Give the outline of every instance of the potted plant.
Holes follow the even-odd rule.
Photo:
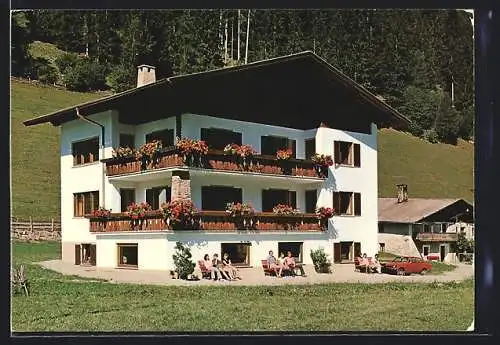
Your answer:
[[[291,158],[293,153],[292,149],[288,148],[290,149],[286,149],[278,150],[276,154],[276,158],[279,160],[287,160]]]
[[[331,263],[329,259],[328,260],[328,255],[325,253],[323,248],[319,248],[316,250],[312,250],[311,248],[310,254],[315,270],[318,273],[331,273]]]
[[[185,164],[192,166],[202,166],[202,158],[208,154],[208,145],[202,140],[198,140],[187,138],[177,139],[177,147],[184,156]]]
[[[136,159],[142,161],[142,169],[148,168],[152,168],[156,164],[158,160],[158,156],[161,151],[162,147],[161,141],[156,140],[149,143],[143,144],[136,153]]]
[[[251,217],[254,217],[255,211],[251,203],[243,203],[237,202],[239,203],[230,202],[232,203],[227,203],[226,208],[226,213],[235,220],[235,223],[240,226],[245,227],[248,225],[252,225]]]
[[[107,221],[108,221],[111,214],[111,209],[109,209],[109,210],[102,207],[99,207],[99,208],[93,211],[92,213],[92,217],[97,219],[100,224],[100,227],[105,228],[106,228]]]
[[[335,209],[328,207],[320,207],[316,210],[316,214],[320,222],[320,225],[325,229],[327,228],[329,219],[332,218],[335,213]]]
[[[279,204],[273,207],[273,213],[277,214],[278,215],[294,215],[300,213],[299,210],[293,208],[292,206],[283,204]]]
[[[176,252],[172,255],[173,259],[175,268],[175,273],[178,273],[176,278],[181,279],[188,279],[189,275],[190,277],[194,271],[195,267],[195,263],[191,261],[192,255],[189,248],[180,242],[176,242],[176,247],[175,245]]]
[[[328,167],[333,165],[333,160],[331,156],[329,155],[325,155],[316,153],[316,154],[311,157],[311,159],[314,163],[314,167],[319,177],[323,177],[326,178],[328,174]]]
[[[198,223],[195,217],[198,212],[191,200],[185,200],[179,199],[173,201],[162,204],[161,207],[165,221],[173,230],[190,230],[198,228]]]
[[[112,153],[112,157],[115,158],[125,158],[134,157],[136,153],[134,149],[127,147],[119,147],[115,149],[113,149]]]
[[[227,145],[224,149],[224,154],[228,155],[232,155],[236,157],[237,161],[241,166],[243,170],[247,170],[251,164],[251,159],[256,152],[252,146],[247,144],[243,145],[240,145],[232,143]]]
[[[134,229],[138,226],[142,227],[143,222],[147,214],[151,211],[151,207],[147,202],[143,202],[139,204],[138,204],[134,202],[135,203],[133,203],[127,207],[127,211],[128,215],[131,219],[131,224]]]

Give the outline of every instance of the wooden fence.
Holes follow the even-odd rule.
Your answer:
[[[11,220],[11,238],[22,240],[33,240],[37,241],[46,240],[61,240],[61,225],[59,220],[52,219],[49,221],[45,221],[33,220],[30,216],[29,220],[18,219],[13,217]]]

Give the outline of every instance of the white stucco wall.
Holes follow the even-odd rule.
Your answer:
[[[212,175],[191,177],[192,199],[197,206],[201,207],[201,185],[229,185],[243,188],[243,201],[252,201],[256,210],[261,210],[261,190],[265,188],[283,188],[297,191],[297,205],[303,212],[305,208],[304,191],[316,187],[318,191],[318,206],[332,206],[333,191],[361,192],[361,216],[335,216],[330,222],[329,231],[325,234],[278,234],[274,240],[270,234],[245,235],[241,234],[215,234],[189,233],[169,235],[145,235],[129,233],[99,235],[97,243],[97,266],[114,267],[116,263],[116,246],[117,241],[140,241],[139,258],[139,268],[155,269],[159,267],[158,260],[168,262],[171,258],[171,252],[162,257],[160,253],[169,252],[175,245],[174,236],[184,236],[187,241],[195,240],[203,242],[193,249],[193,257],[220,251],[220,242],[252,241],[252,262],[257,265],[269,249],[277,248],[278,238],[285,242],[293,241],[294,236],[304,236],[303,256],[306,263],[310,260],[309,250],[322,246],[333,261],[333,242],[361,242],[361,250],[371,256],[378,251],[377,176],[377,129],[373,123],[371,134],[356,133],[327,128],[312,129],[307,131],[189,114],[183,114],[182,119],[182,137],[200,138],[200,128],[207,127],[228,128],[242,133],[242,143],[251,145],[260,153],[260,137],[264,135],[286,136],[297,141],[297,158],[305,158],[305,140],[315,136],[317,153],[333,155],[335,140],[342,140],[360,144],[361,167],[331,166],[328,180],[312,185],[296,184],[293,179],[267,179],[252,177],[216,176]],[[71,152],[71,142],[100,135],[100,127],[79,120],[63,124],[61,132],[61,204],[62,242],[95,242],[95,235],[90,234],[87,218],[73,218],[73,193],[98,190],[102,199],[101,179],[104,167],[100,162],[74,168]],[[147,133],[167,128],[175,128],[175,117],[135,126],[119,124],[117,114],[113,110],[90,117],[106,126],[105,158],[111,157],[112,148],[118,146],[120,133],[134,134],[137,148],[143,144]],[[154,186],[170,185],[170,181],[160,174],[158,178],[145,183],[135,183],[124,180],[112,184],[105,176],[105,207],[117,212],[120,208],[119,187],[136,188],[136,201],[145,201],[145,189]],[[121,236],[119,240],[112,236]]]
[[[194,263],[202,259],[205,254],[212,256],[216,252],[221,258],[221,243],[237,243],[246,242],[250,243],[250,265],[259,267],[262,260],[267,258],[270,249],[278,256],[278,242],[303,242],[302,255],[304,264],[311,264],[310,251],[323,247],[332,261],[333,255],[333,244],[329,233],[297,233],[285,235],[281,233],[251,234],[220,233],[184,231],[174,233],[170,232],[144,233],[102,234],[97,235],[97,266],[111,268],[117,267],[118,258],[117,243],[138,243],[138,268],[152,270],[169,270],[174,268],[172,256],[175,252],[175,246],[177,241],[183,242],[190,247]]]

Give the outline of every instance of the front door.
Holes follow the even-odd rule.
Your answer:
[[[444,261],[446,254],[446,249],[445,245],[440,245],[440,261]]]
[[[342,261],[341,254],[341,243],[334,243],[334,263],[340,263]]]

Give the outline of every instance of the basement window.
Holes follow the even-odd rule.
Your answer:
[[[118,267],[133,268],[138,268],[138,243],[128,243],[126,244],[117,244],[118,250]]]
[[[351,142],[335,141],[334,144],[334,163],[345,166],[360,167],[360,144],[355,144]]]
[[[336,215],[348,215],[361,216],[361,193],[345,192],[333,192],[333,206]]]
[[[99,207],[99,191],[91,191],[93,192],[78,193],[74,193],[74,217],[82,217],[87,214],[90,214]]]
[[[94,137],[87,140],[72,143],[73,166],[80,165],[95,162],[99,160],[99,137]]]
[[[286,257],[289,250],[292,254],[293,259],[294,258],[296,262],[301,263],[302,261],[302,256],[303,242],[279,242],[278,245],[278,252],[280,256],[282,252]]]

